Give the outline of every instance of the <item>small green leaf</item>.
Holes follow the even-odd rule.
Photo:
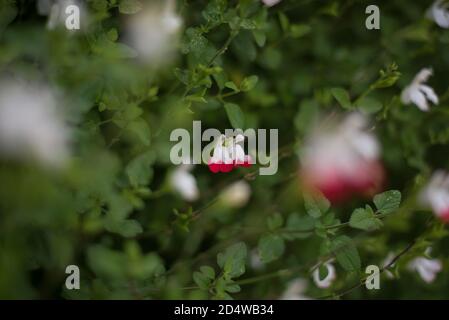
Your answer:
[[[283,218],[281,214],[277,213],[275,213],[275,214],[268,217],[267,222],[268,228],[272,231],[282,227],[283,223]]]
[[[193,279],[194,281],[200,289],[206,290],[208,289],[211,282],[211,279],[206,277],[203,273],[199,272],[194,272],[193,275]]]
[[[119,6],[119,12],[123,14],[134,14],[142,10],[143,7],[141,1],[137,0],[121,0]]]
[[[244,92],[246,92],[252,90],[256,85],[258,81],[258,76],[254,75],[248,77],[243,79],[243,80],[240,84],[240,89]]]
[[[226,103],[224,106],[225,109],[229,120],[232,126],[236,129],[243,129],[244,127],[244,115],[240,107],[236,104],[230,103]]]
[[[304,197],[306,211],[311,217],[316,218],[320,217],[320,216],[328,211],[330,207],[330,202],[324,197],[320,195],[313,195],[305,194]]]
[[[371,207],[367,206],[366,208],[361,208],[355,209],[350,218],[349,225],[354,228],[370,231],[378,229],[383,225],[381,220],[376,217]]]
[[[333,88],[332,87],[331,92],[333,96],[338,102],[342,108],[347,109],[351,109],[352,107],[349,95],[347,91],[345,89],[341,88]]]
[[[225,290],[230,293],[237,293],[241,291],[241,289],[239,285],[237,284],[230,284],[232,285],[228,285]]]
[[[234,91],[238,92],[239,90],[236,84],[232,81],[229,81],[225,83],[225,87],[226,87]]]
[[[338,263],[347,271],[355,271],[360,269],[361,263],[359,255],[356,247],[354,243],[348,236],[343,235],[333,239],[333,240],[330,246],[331,250],[336,257]]]
[[[149,126],[147,122],[141,118],[138,118],[132,122],[128,125],[127,129],[135,134],[139,139],[142,143],[143,145],[148,146],[151,144],[151,131]]]
[[[236,244],[229,247],[224,252],[217,254],[217,263],[223,270],[226,276],[233,278],[241,276],[245,271],[245,265],[247,254],[247,248],[244,242],[240,242]]]
[[[290,28],[290,32],[292,37],[295,38],[299,38],[309,33],[312,29],[309,25],[303,24],[292,24]]]
[[[284,254],[285,246],[284,240],[281,236],[274,234],[269,234],[264,236],[259,240],[258,247],[260,258],[262,262],[267,263],[275,260],[282,256],[283,252]]]
[[[373,200],[376,207],[379,212],[384,214],[388,214],[395,211],[400,205],[401,201],[401,195],[400,191],[396,190],[391,190],[380,194],[376,195]]]
[[[364,113],[369,114],[373,114],[379,112],[382,108],[383,107],[382,103],[377,100],[373,98],[368,97],[364,97],[355,103],[356,107]]]
[[[289,215],[286,224],[286,232],[282,236],[288,240],[301,239],[309,237],[312,233],[314,229],[315,225],[315,219],[309,216],[301,216],[297,213],[293,213]]]
[[[214,279],[215,277],[215,271],[212,267],[208,266],[202,266],[201,268],[200,266],[200,270],[207,278],[211,279]]]

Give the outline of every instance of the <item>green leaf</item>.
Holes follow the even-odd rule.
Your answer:
[[[211,282],[211,279],[205,276],[203,273],[199,272],[194,272],[193,275],[193,279],[195,283],[201,289],[206,290],[208,289]]]
[[[254,75],[253,75],[243,79],[243,80],[240,84],[240,89],[244,92],[246,92],[252,90],[256,85],[258,81],[258,76]]]
[[[244,115],[240,107],[236,104],[230,103],[226,103],[224,106],[225,109],[229,120],[234,129],[243,129],[244,127]]]
[[[126,167],[125,170],[131,185],[134,187],[136,187],[148,185],[153,175],[153,170],[151,166],[155,159],[153,152],[146,152],[131,160]]]
[[[299,38],[309,33],[312,29],[309,25],[303,24],[292,24],[290,28],[290,33],[293,38]]]
[[[151,144],[151,132],[150,128],[148,124],[144,119],[139,118],[131,122],[127,127],[127,129],[135,134],[139,139],[142,143],[143,145],[148,146]]]
[[[134,14],[142,10],[143,6],[140,0],[121,0],[119,6],[119,12],[123,14]]]
[[[328,268],[324,265],[322,263],[319,267],[319,278],[321,279],[325,279],[327,276],[329,272]]]
[[[396,190],[392,190],[381,193],[375,196],[373,201],[377,209],[380,213],[387,214],[394,212],[400,205],[401,201],[401,195],[400,191]]]
[[[232,284],[227,286],[226,286],[225,290],[230,293],[237,293],[241,291],[241,289],[239,285],[237,284]]]
[[[200,270],[204,275],[205,276],[210,279],[214,279],[215,277],[215,271],[212,267],[208,266],[203,266],[199,268],[201,269]]]
[[[309,216],[301,216],[297,213],[293,213],[289,215],[286,224],[286,232],[282,235],[288,240],[308,238],[313,232],[315,225],[315,219]]]
[[[313,195],[305,194],[304,197],[306,211],[311,217],[316,218],[320,217],[320,216],[328,211],[330,207],[330,202],[324,197],[320,195]]]
[[[373,114],[379,112],[382,108],[383,107],[382,103],[377,100],[373,98],[367,97],[365,97],[356,101],[355,106],[364,113],[367,114]]]
[[[331,251],[333,252],[336,257],[337,261],[341,266],[343,268],[347,271],[353,271],[360,270],[361,266],[360,258],[356,247],[352,240],[347,236],[343,235],[333,239],[333,240],[330,246]]]
[[[347,110],[352,109],[352,107],[349,95],[348,93],[345,89],[341,88],[337,87],[339,88],[333,88],[331,89],[331,93],[333,96],[338,102],[342,108],[347,109]]]
[[[280,12],[278,14],[281,27],[284,32],[287,31],[288,31],[290,24],[288,18],[284,13]]]
[[[379,228],[383,225],[382,221],[376,217],[373,211],[369,205],[365,208],[359,208],[354,210],[349,221],[349,225],[354,228],[370,231],[375,230]]]
[[[224,252],[217,254],[217,263],[223,270],[226,276],[230,278],[235,278],[241,276],[245,271],[245,266],[247,255],[247,248],[244,242],[240,242],[229,247]]]
[[[283,224],[283,218],[281,214],[277,213],[274,214],[268,217],[267,222],[268,228],[272,231],[280,228]]]
[[[274,234],[269,234],[264,236],[259,240],[258,247],[260,258],[262,262],[267,263],[275,260],[282,256],[284,252],[285,248],[285,244],[284,240],[281,236]]]
[[[141,224],[136,220],[130,219],[129,220],[113,221],[109,221],[105,226],[108,231],[114,232],[119,234],[123,236],[123,237],[130,238],[134,237],[139,234],[143,231]]]
[[[239,90],[236,84],[232,81],[229,81],[225,83],[225,87],[226,87],[234,91],[238,92]]]

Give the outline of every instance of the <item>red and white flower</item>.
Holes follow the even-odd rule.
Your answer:
[[[383,184],[384,178],[384,170],[380,160],[380,148],[376,137],[366,129],[367,123],[365,117],[358,113],[353,113],[348,116],[340,123],[326,129],[320,128],[316,130],[307,141],[301,155],[302,168],[301,173],[302,180],[306,188],[320,192],[331,202],[337,202],[345,200],[354,195],[370,196],[379,191]]]
[[[444,223],[449,223],[449,173],[439,170],[434,173],[430,181],[421,193],[420,198],[423,204],[431,207],[435,215],[439,217]]]
[[[215,173],[220,172],[228,172],[232,171],[236,167],[247,167],[251,166],[252,161],[250,156],[245,154],[243,147],[239,144],[244,141],[244,136],[240,134],[235,137],[226,138],[226,136],[222,135],[219,137],[216,145],[214,149],[213,156],[209,159],[208,164],[210,170]]]

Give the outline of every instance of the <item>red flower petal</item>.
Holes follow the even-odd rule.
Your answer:
[[[220,172],[221,170],[221,163],[215,163],[211,161],[211,158],[208,163],[208,166],[211,172],[216,173]]]

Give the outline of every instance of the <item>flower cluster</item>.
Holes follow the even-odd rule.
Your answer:
[[[235,167],[250,167],[252,163],[252,160],[250,156],[245,154],[244,150],[241,144],[244,140],[244,136],[240,134],[236,136],[228,138],[224,135],[219,136],[215,147],[213,152],[213,156],[209,159],[208,164],[209,168],[213,173],[224,172],[228,172],[232,171]]]

